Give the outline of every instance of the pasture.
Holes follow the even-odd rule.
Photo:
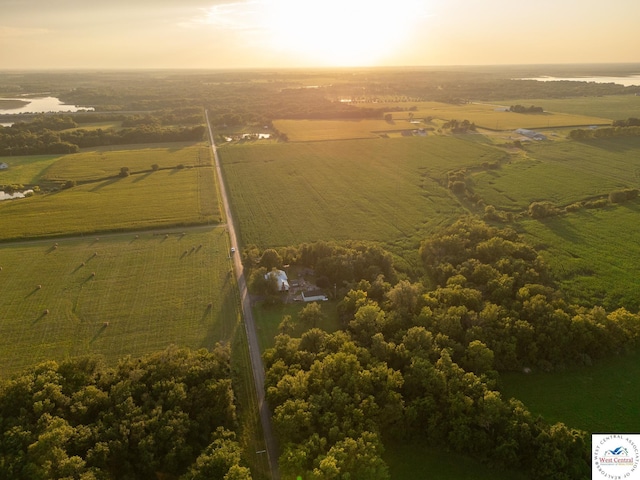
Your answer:
[[[587,305],[599,304],[610,310],[623,306],[636,313],[640,307],[640,300],[637,293],[640,288],[640,280],[637,275],[640,265],[640,246],[637,241],[640,231],[638,220],[640,213],[640,203],[636,200],[604,209],[590,210],[583,209],[577,212],[538,221],[534,220],[522,220],[517,225],[530,243],[540,250],[559,282],[562,290],[572,301]]]
[[[228,237],[223,227],[203,228],[181,232],[124,234],[50,241],[37,241],[0,245],[1,270],[0,275],[0,309],[3,313],[1,318],[0,359],[5,376],[38,362],[92,353],[102,354],[110,363],[128,354],[136,356],[163,349],[170,344],[195,348],[210,347],[218,341],[231,341],[240,322],[236,285],[231,273],[231,264],[228,255]]]
[[[640,139],[634,137],[597,140],[590,142],[548,142],[532,144],[526,147],[526,154],[514,157],[511,163],[502,165],[501,169],[479,172],[473,175],[473,189],[487,204],[491,204],[501,209],[514,210],[525,210],[532,201],[548,200],[559,206],[564,206],[596,196],[605,195],[614,190],[624,188],[637,188],[640,184],[640,171],[637,165],[637,153],[640,149]]]
[[[464,209],[446,187],[447,172],[453,169],[500,161],[506,155],[502,152],[483,145],[451,137],[414,137],[403,139],[385,139],[306,143],[251,145],[229,145],[218,149],[242,244],[255,244],[261,247],[291,245],[319,240],[370,240],[390,243],[409,238],[416,249],[423,235],[465,213]]]
[[[502,375],[503,393],[504,398],[514,397],[522,401],[534,415],[541,415],[549,422],[562,422],[570,427],[582,429],[591,432],[635,432],[640,424],[640,391],[637,387],[637,379],[640,374],[640,354],[627,355],[599,361],[592,366],[563,372],[549,373],[536,373],[528,375],[513,373]]]

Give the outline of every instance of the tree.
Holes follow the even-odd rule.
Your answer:
[[[119,175],[121,177],[126,177],[130,175],[130,172],[129,167],[121,167]]]
[[[282,267],[282,258],[278,252],[274,249],[266,249],[263,253],[260,259],[259,265],[266,268],[268,272],[275,268],[277,269]]]
[[[156,163],[152,164],[151,167],[152,171],[154,171],[154,172],[159,170],[159,165]]]
[[[316,302],[311,302],[302,309],[298,314],[298,318],[300,322],[311,327],[317,327],[324,319],[324,315],[321,308],[320,304]]]

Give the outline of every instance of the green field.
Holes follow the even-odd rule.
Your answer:
[[[534,105],[543,107],[546,111],[567,113],[568,114],[598,117],[614,120],[619,120],[631,117],[638,117],[640,110],[640,96],[630,95],[608,95],[599,97],[574,97],[553,99],[549,98],[541,99],[526,99],[506,100],[502,103],[506,105],[516,105],[518,104],[526,106]]]
[[[630,137],[599,140],[591,142],[549,142],[532,144],[526,147],[526,155],[516,156],[510,164],[503,165],[500,169],[477,173],[473,177],[473,190],[487,203],[502,209],[523,210],[533,201],[548,200],[560,206],[602,195],[608,195],[611,191],[623,188],[637,188],[640,184],[640,168],[637,162],[637,153],[640,149],[640,138]]]
[[[163,349],[170,343],[194,348],[209,347],[219,340],[231,340],[240,319],[238,306],[236,285],[230,273],[230,261],[228,257],[228,237],[224,228],[218,227],[167,234],[131,233],[81,239],[63,239],[56,241],[40,241],[0,245],[2,268],[0,272],[0,303],[2,336],[0,340],[0,357],[4,376],[40,361],[93,353],[103,354],[111,362],[127,354],[136,356]]]
[[[513,397],[523,401],[532,413],[541,415],[549,422],[562,422],[571,427],[585,430],[589,432],[635,432],[640,424],[640,391],[637,387],[637,379],[640,374],[640,354],[630,355],[599,361],[591,367],[556,373],[510,374],[503,374],[503,394],[506,398]]]
[[[0,231],[0,239],[10,239],[68,235],[121,230],[154,228],[176,225],[218,223],[220,219],[219,206],[214,184],[214,172],[211,166],[157,171],[133,175],[123,178],[118,177],[81,185],[60,191],[18,200],[0,202],[0,215],[3,219],[3,227]]]
[[[221,161],[242,243],[263,246],[283,246],[318,240],[372,240],[388,242],[413,237],[416,247],[421,236],[445,222],[464,214],[464,209],[446,187],[446,173],[452,169],[501,160],[506,154],[483,145],[451,137],[405,138],[306,143],[227,146],[220,148]]]
[[[392,444],[385,446],[386,450],[384,457],[389,467],[390,476],[394,480],[416,480],[420,479],[439,480],[524,480],[528,478],[518,472],[496,470],[466,456],[431,447],[418,445]]]
[[[640,246],[637,241],[640,231],[638,220],[640,213],[640,202],[635,201],[607,209],[585,210],[539,221],[533,220],[521,221],[519,225],[530,243],[540,250],[559,282],[562,290],[574,301],[587,305],[600,304],[609,309],[624,306],[632,311],[640,310],[640,300],[637,293],[640,288],[640,280],[636,273],[640,268]]]

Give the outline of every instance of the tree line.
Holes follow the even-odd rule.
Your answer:
[[[137,359],[128,357],[120,360],[116,367],[107,367],[95,356],[79,358],[58,363],[50,361],[31,368],[15,378],[0,383],[0,452],[0,478],[33,480],[60,478],[90,480],[172,478],[183,480],[225,479],[230,480],[251,480],[251,473],[241,462],[241,448],[235,433],[237,429],[236,410],[230,376],[230,352],[228,347],[217,346],[213,351],[171,348]]]
[[[75,153],[81,148],[111,145],[146,143],[196,141],[203,140],[206,130],[204,126],[200,124],[193,126],[162,126],[163,119],[174,118],[178,117],[165,116],[155,117],[151,116],[141,117],[130,117],[122,123],[131,122],[131,127],[116,129],[80,129],[73,118],[67,115],[57,115],[55,116],[41,116],[30,122],[18,122],[9,127],[0,127],[0,156]],[[88,117],[77,116],[84,120]]]

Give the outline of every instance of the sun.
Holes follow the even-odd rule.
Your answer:
[[[274,49],[297,57],[308,64],[339,66],[356,66],[375,65],[383,59],[395,53],[401,48],[408,44],[417,19],[424,13],[424,3],[416,0],[395,0],[391,2],[371,0],[324,0],[320,2],[296,0],[269,0],[265,13],[264,24],[268,30],[268,38]]]

